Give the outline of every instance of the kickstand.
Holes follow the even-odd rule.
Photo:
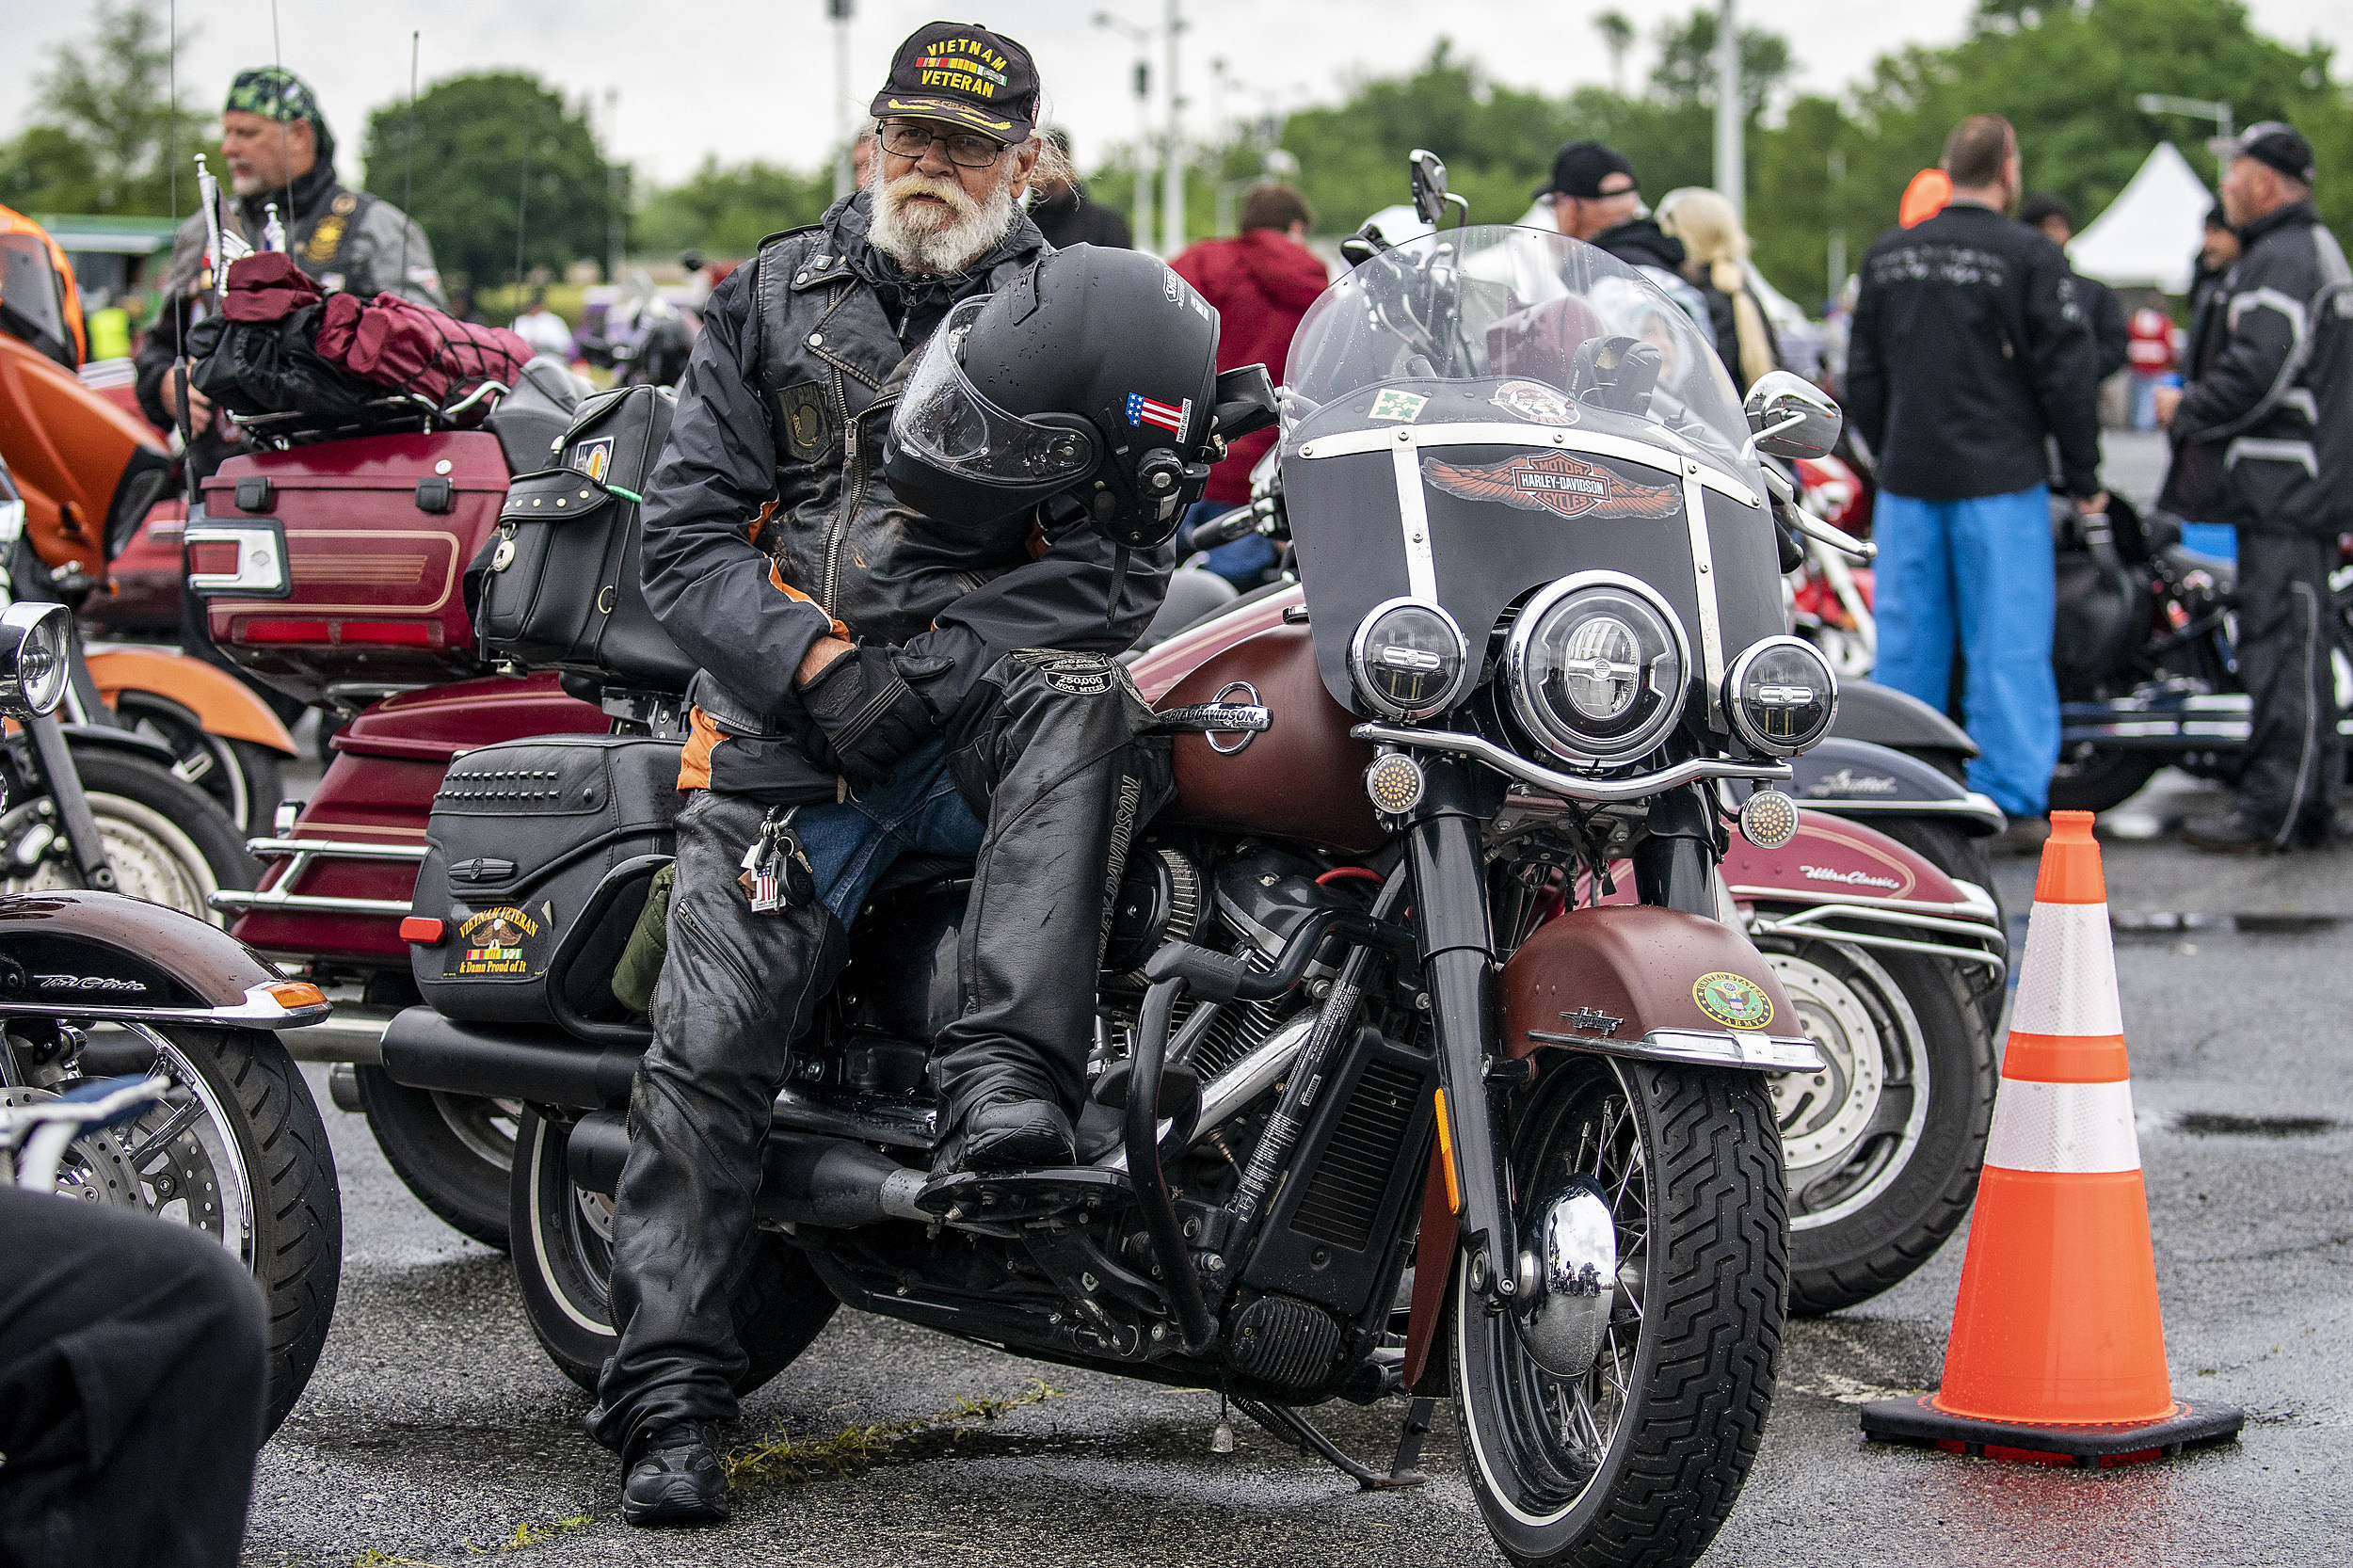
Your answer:
[[[1417,1399],[1410,1402],[1396,1463],[1390,1474],[1382,1474],[1346,1455],[1292,1407],[1237,1398],[1231,1403],[1271,1434],[1298,1445],[1303,1454],[1313,1453],[1353,1479],[1364,1492],[1400,1490],[1423,1485],[1427,1479],[1415,1465],[1427,1427],[1431,1400]]]

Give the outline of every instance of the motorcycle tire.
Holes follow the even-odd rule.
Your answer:
[[[117,696],[116,712],[136,731],[168,744],[175,757],[174,775],[208,795],[248,838],[265,834],[283,792],[278,754],[259,744],[216,735],[205,730],[199,717],[182,704],[153,693],[126,690]]]
[[[361,1065],[355,1070],[360,1111],[392,1171],[427,1209],[463,1235],[504,1253],[508,1247],[511,1173],[516,1124],[521,1111],[515,1103],[413,1088],[394,1081],[380,1066]]]
[[[609,1305],[611,1199],[576,1188],[568,1172],[568,1126],[527,1107],[519,1120],[509,1213],[510,1253],[527,1319],[552,1362],[575,1384],[594,1394],[603,1364],[616,1351],[617,1338]],[[763,1385],[797,1358],[830,1319],[839,1304],[798,1249],[771,1231],[753,1229],[730,1301],[735,1331],[748,1363],[734,1387],[740,1397]]]
[[[93,749],[79,749],[72,757],[120,891],[223,925],[226,918],[209,904],[212,891],[252,889],[260,868],[244,848],[244,837],[212,800],[158,764]],[[75,886],[59,843],[28,871],[20,866],[0,880],[0,894],[45,891]],[[0,817],[0,845],[15,846],[31,828],[46,796],[12,802]]]
[[[1973,883],[1983,889],[1993,901],[2006,945],[2009,936],[2009,911],[1992,870],[1991,837],[1973,837],[1947,824],[1893,817],[1870,823],[1881,833],[1913,850],[1950,877]],[[1989,1033],[1998,1033],[2002,1013],[2007,1001],[2007,985],[1990,972],[1980,971],[1967,982]]]
[[[2139,792],[2168,760],[2154,752],[2089,746],[2076,748],[2078,755],[2072,758],[2064,748],[2048,787],[2049,808],[2104,812],[2119,807]]]
[[[1457,1268],[1449,1340],[1466,1473],[1490,1532],[1507,1559],[1527,1568],[1609,1562],[1679,1568],[1700,1557],[1729,1513],[1757,1451],[1777,1373],[1788,1256],[1782,1169],[1768,1093],[1759,1076],[1564,1054],[1507,1108],[1506,1135],[1523,1236],[1531,1235],[1534,1207],[1559,1190],[1565,1172],[1591,1174],[1612,1210],[1620,1250],[1604,1341],[1592,1367],[1573,1378],[1547,1373],[1526,1349],[1515,1313],[1489,1313]]]
[[[100,1199],[210,1235],[249,1267],[267,1304],[267,1387],[262,1436],[275,1432],[295,1404],[318,1361],[336,1304],[343,1251],[343,1224],[337,1174],[322,1118],[298,1067],[276,1036],[264,1032],[134,1025],[125,1038],[104,1040],[104,1065],[85,1063],[81,1071],[99,1078],[141,1071],[166,1071],[186,1094],[184,1101],[160,1104],[132,1125],[75,1141],[59,1182],[82,1199]]]
[[[1977,1184],[2000,1068],[1993,1034],[1949,960],[1832,942],[1769,937],[1758,943],[1810,1036],[1832,1063],[1824,1076],[1781,1075],[1770,1081],[1789,1179],[1791,1314],[1813,1317],[1854,1305],[1893,1287],[1923,1265],[1967,1217]]]

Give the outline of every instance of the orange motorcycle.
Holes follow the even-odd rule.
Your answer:
[[[151,515],[175,508],[172,456],[148,425],[79,379],[85,345],[78,292],[64,255],[37,223],[0,206],[0,451],[22,495],[22,539],[8,589],[15,600],[60,601],[80,612],[110,596],[109,568]],[[256,833],[265,826],[280,796],[279,759],[296,755],[293,738],[270,706],[233,675],[168,646],[101,646],[87,655],[91,686],[79,682],[66,717],[71,723],[124,729],[153,742],[163,763],[215,801],[240,829]]]

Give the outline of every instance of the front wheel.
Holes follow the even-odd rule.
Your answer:
[[[258,869],[236,827],[209,797],[157,764],[92,749],[74,751],[73,761],[119,891],[220,925],[223,917],[209,904],[215,891],[251,889]],[[11,803],[0,814],[0,893],[36,892],[75,887],[68,847],[56,824],[54,802],[45,793]]]
[[[1513,1310],[1490,1315],[1459,1269],[1452,1306],[1454,1387],[1469,1477],[1490,1533],[1512,1562],[1534,1567],[1593,1562],[1674,1568],[1699,1558],[1728,1515],[1756,1453],[1774,1388],[1787,1281],[1787,1227],[1779,1149],[1768,1093],[1757,1076],[1572,1056],[1560,1058],[1510,1110],[1509,1155],[1524,1244],[1535,1238],[1538,1210],[1570,1191],[1607,1206],[1614,1236],[1594,1320],[1598,1344],[1590,1365],[1565,1374],[1539,1363],[1534,1332]]]
[[[578,1188],[568,1176],[568,1126],[526,1108],[518,1123],[510,1193],[510,1253],[527,1319],[555,1366],[581,1388],[595,1393],[602,1365],[618,1344],[609,1298],[614,1207],[611,1198]],[[745,1395],[776,1377],[813,1340],[839,1304],[799,1250],[771,1232],[755,1229],[744,1242],[748,1253],[730,1300],[735,1331],[748,1362],[735,1392]]]
[[[275,1432],[303,1389],[319,1357],[337,1299],[342,1254],[341,1193],[324,1125],[301,1074],[279,1039],[269,1033],[126,1023],[125,1038],[82,1048],[84,1057],[104,1056],[63,1076],[40,1064],[60,1037],[51,1020],[18,1016],[0,1039],[12,1088],[0,1088],[0,1106],[27,1104],[71,1088],[79,1080],[134,1072],[160,1074],[172,1082],[165,1099],[133,1124],[86,1134],[70,1144],[56,1180],[60,1195],[152,1216],[210,1237],[249,1268],[268,1304],[267,1389],[263,1435]]]

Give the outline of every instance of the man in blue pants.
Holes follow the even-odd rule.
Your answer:
[[[1955,640],[1965,662],[1964,723],[1984,754],[1970,765],[1970,782],[2018,821],[2018,837],[2038,840],[2059,742],[2058,702],[2050,656],[2056,589],[2049,512],[2050,445],[2055,440],[2061,481],[2085,515],[2105,510],[2098,473],[2097,358],[2091,326],[2063,254],[2048,237],[2008,218],[2023,183],[2014,130],[1997,115],[1967,118],[1948,137],[1943,164],[1955,188],[1950,204],[1927,221],[1882,235],[1863,258],[1845,390],[1849,414],[1879,459],[1876,680],[1943,709],[1948,706]]]

